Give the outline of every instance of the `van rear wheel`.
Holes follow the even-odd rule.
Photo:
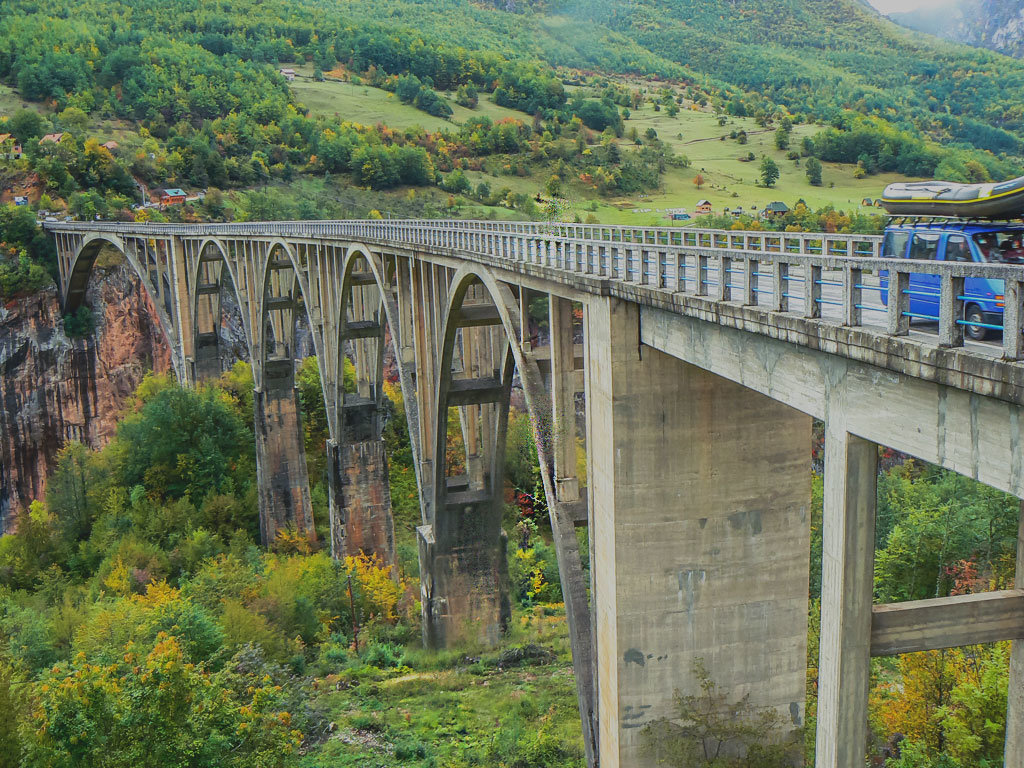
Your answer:
[[[965,329],[966,335],[971,339],[975,341],[982,341],[988,338],[989,334],[989,329],[981,325],[986,322],[984,314],[979,306],[972,304],[967,307],[965,311],[965,318],[966,322]]]

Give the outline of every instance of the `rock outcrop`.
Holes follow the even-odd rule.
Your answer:
[[[955,0],[939,7],[928,7],[909,12],[889,14],[889,18],[897,23],[910,28],[969,45],[986,48],[1018,58],[1024,56],[1024,3],[1020,0]]]
[[[125,402],[148,370],[170,371],[170,352],[149,299],[136,276],[126,264],[97,268],[90,283],[87,302],[92,308],[97,330],[87,339],[70,340],[64,331],[55,289],[12,301],[0,308],[0,534],[6,529],[13,511],[44,495],[45,481],[60,449],[69,441],[79,441],[91,447],[100,447],[110,440]]]

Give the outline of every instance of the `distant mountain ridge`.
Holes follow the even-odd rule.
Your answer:
[[[1019,58],[1024,57],[1024,0],[960,0],[938,8],[922,9],[910,12],[889,14],[889,18],[906,27],[957,42],[988,49]]]

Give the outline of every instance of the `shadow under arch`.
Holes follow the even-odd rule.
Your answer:
[[[113,234],[95,233],[86,237],[72,258],[61,292],[61,310],[64,315],[76,312],[84,303],[90,277],[97,258],[104,247],[113,247],[123,256],[139,279],[157,316],[157,320],[170,349],[172,365],[177,381],[186,382],[187,371],[177,330],[177,326],[173,321],[169,302],[161,301],[159,292],[152,282],[149,269],[139,262],[137,255],[125,240]],[[158,241],[153,241],[154,252],[159,248]],[[170,254],[164,253],[165,263],[170,260]],[[150,244],[147,240],[144,246],[149,254]],[[158,275],[158,279],[166,280],[165,276]],[[152,260],[158,265],[156,256]]]

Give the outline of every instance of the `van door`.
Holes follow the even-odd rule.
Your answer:
[[[940,275],[911,272],[909,280],[909,312],[913,318],[938,321],[939,299],[941,288]],[[937,261],[939,254],[939,247],[942,236],[940,232],[914,232],[907,255],[909,259],[917,261]]]

